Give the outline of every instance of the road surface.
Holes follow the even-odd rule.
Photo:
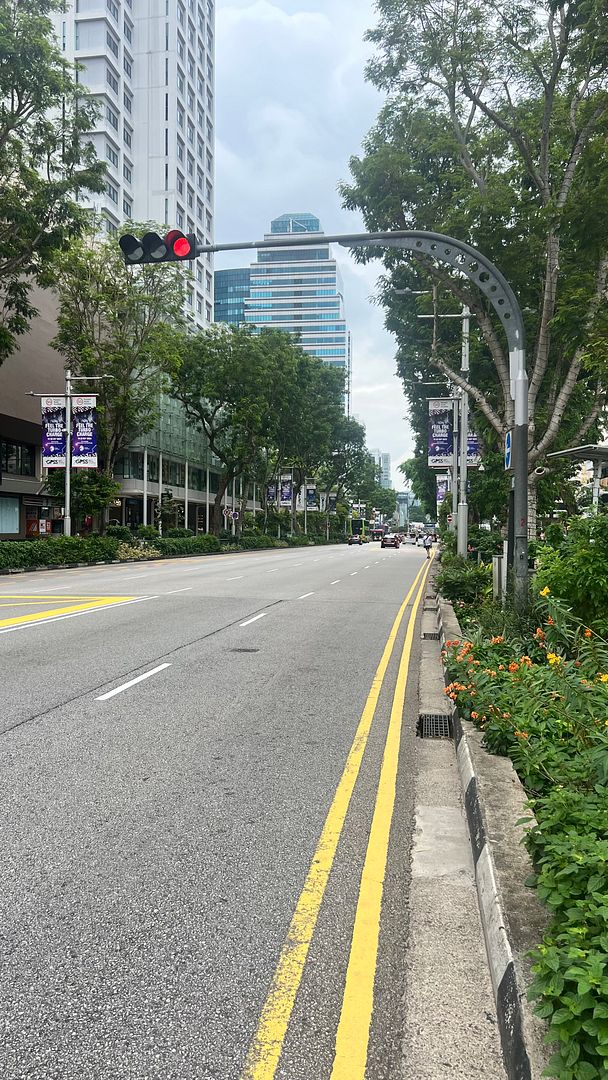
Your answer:
[[[409,1075],[402,1056],[413,799],[412,769],[416,707],[416,609],[424,588],[426,554],[413,547],[383,550],[371,544],[255,553],[16,575],[0,578],[0,789],[2,793],[0,893],[1,1005],[0,1073],[5,1080],[335,1080],[380,1080]]]

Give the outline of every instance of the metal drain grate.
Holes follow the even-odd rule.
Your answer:
[[[452,721],[450,716],[445,714],[420,714],[418,721],[416,734],[421,738],[442,739],[448,739],[452,738]]]
[[[439,632],[431,632],[427,631],[422,633],[422,640],[440,640],[440,636]]]

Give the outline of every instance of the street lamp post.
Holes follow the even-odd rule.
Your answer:
[[[468,506],[467,502],[468,434],[468,392],[463,388],[461,392],[460,415],[460,495],[457,513],[457,554],[466,559],[468,547]],[[470,312],[468,307],[464,307],[462,313],[462,349],[461,372],[468,381],[469,369],[469,329]]]

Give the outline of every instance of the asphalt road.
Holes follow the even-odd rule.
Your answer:
[[[0,578],[0,799],[0,1075],[6,1080],[311,1080],[383,1080],[402,1075],[402,1020],[412,818],[411,769],[416,703],[415,590],[409,589],[426,562],[423,552],[410,546],[397,551],[372,544],[237,555],[21,575]],[[351,944],[360,939],[363,951],[351,958]],[[337,1033],[348,1052],[336,1052]],[[405,693],[404,724],[398,695]]]

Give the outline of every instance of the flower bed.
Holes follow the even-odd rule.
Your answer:
[[[553,914],[548,932],[533,955],[535,980],[529,992],[539,1015],[550,1021],[548,1040],[559,1044],[547,1074],[562,1080],[599,1080],[608,1076],[608,643],[573,617],[571,610],[544,588],[541,593],[538,623],[527,635],[474,632],[465,640],[446,642],[444,657],[451,683],[445,689],[462,714],[482,730],[488,751],[510,757],[529,795],[536,825],[528,831],[526,842],[535,866],[533,884]]]

